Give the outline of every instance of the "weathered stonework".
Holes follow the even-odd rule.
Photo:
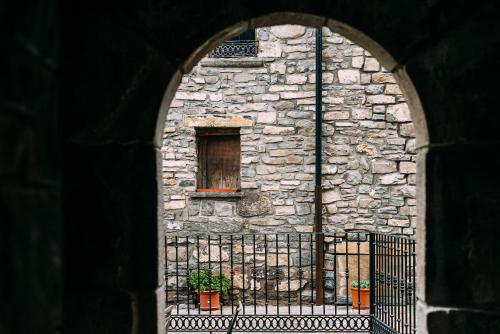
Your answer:
[[[270,199],[266,196],[258,193],[250,192],[245,195],[241,200],[238,207],[238,215],[245,217],[259,216],[263,215],[272,214],[272,204]]]
[[[184,76],[167,115],[162,148],[165,220],[167,230],[179,232],[311,232],[313,228],[314,206],[314,176],[315,42],[314,29],[297,26],[277,26],[257,29],[257,36],[261,36],[258,57],[226,60],[204,59],[188,74]],[[387,72],[372,55],[343,37],[323,28],[323,190],[323,222],[325,231],[343,234],[347,230],[359,229],[401,234],[414,234],[416,209],[415,192],[416,165],[414,129],[405,100],[391,73]],[[241,198],[226,196],[196,198],[189,193],[196,191],[197,157],[195,127],[238,127],[241,135]]]

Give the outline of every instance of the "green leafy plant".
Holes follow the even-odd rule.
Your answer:
[[[189,278],[189,284],[192,290],[197,291],[208,291],[210,290],[215,291],[219,291],[223,293],[227,293],[231,286],[231,282],[229,278],[225,275],[219,276],[213,275],[208,268],[204,268],[198,272],[197,270],[192,271]]]
[[[370,288],[370,284],[369,280],[356,280],[351,283],[352,288],[354,288],[366,289]]]

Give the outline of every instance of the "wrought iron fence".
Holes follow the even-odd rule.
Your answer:
[[[170,235],[166,237],[167,283],[167,302],[176,306],[171,318],[169,331],[215,331],[226,330],[236,305],[241,301],[243,306],[233,331],[368,331],[370,327],[370,317],[368,309],[363,309],[361,296],[352,301],[351,284],[355,281],[369,279],[369,242],[367,233],[355,232],[346,235],[330,234],[321,234],[323,242],[322,271],[322,280],[316,279],[316,257],[317,235],[310,233],[288,234],[258,234],[182,236]],[[229,279],[227,292],[222,285],[208,283],[208,290],[219,290],[221,302],[217,309],[210,299],[209,306],[205,311],[199,306],[200,287],[199,280],[204,271],[209,272],[208,280],[218,282],[223,275]],[[316,282],[322,282],[321,288],[317,289]],[[213,297],[215,303],[218,297]]]
[[[237,41],[228,41],[224,42],[215,48],[209,55],[209,57],[214,58],[224,58],[247,57],[256,57],[258,50],[258,42],[254,40],[239,40]]]
[[[372,333],[392,334],[393,333],[412,334],[416,332],[416,305],[415,282],[416,275],[415,266],[416,255],[415,248],[415,240],[403,237],[380,234],[370,234],[370,260],[371,266],[370,279],[372,288],[371,303]]]

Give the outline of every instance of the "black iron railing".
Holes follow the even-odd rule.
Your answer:
[[[176,306],[172,315],[169,331],[211,331],[226,330],[236,306],[240,300],[243,306],[233,331],[368,331],[370,327],[369,311],[362,308],[361,296],[352,302],[351,287],[353,281],[369,279],[369,246],[368,233],[354,232],[346,235],[322,233],[320,239],[314,233],[282,234],[256,234],[181,236],[170,235],[166,237],[167,279],[167,302]],[[231,281],[227,293],[221,293],[221,305],[216,309],[209,308],[204,312],[199,306],[200,287],[189,283],[189,277],[198,277],[206,269],[209,273],[208,280],[215,280],[224,275]],[[316,243],[318,239],[323,240],[322,277],[322,289],[316,289]],[[317,291],[321,291],[322,302],[319,306]],[[215,289],[224,290],[220,285],[215,285]],[[208,284],[210,292],[213,284]]]
[[[370,279],[372,288],[371,303],[372,333],[392,334],[393,333],[412,334],[416,332],[416,305],[415,282],[416,275],[415,266],[416,261],[415,240],[403,237],[380,234],[370,234],[370,260],[371,266]]]
[[[209,57],[214,58],[224,58],[247,57],[256,57],[258,52],[258,42],[254,40],[238,40],[236,41],[228,41],[224,42],[215,48],[209,55]]]
[[[321,238],[312,233],[286,234],[257,234],[184,236],[168,235],[165,240],[166,246],[167,304],[174,306],[168,331],[223,331],[228,328],[237,305],[242,302],[241,312],[233,328],[235,332],[248,331],[311,331],[391,333],[416,333],[415,256],[415,240],[403,237],[362,232],[351,232],[346,235],[321,233]],[[221,285],[214,286],[222,292],[220,307],[204,311],[199,308],[200,288],[189,284],[189,277],[198,275],[205,270],[209,272],[209,281],[225,275],[230,282],[226,292]],[[369,310],[362,309],[361,284],[351,289],[352,282],[369,279]],[[319,238],[323,241],[322,280],[317,280],[315,249]],[[322,303],[318,303],[317,291],[321,291]],[[322,282],[322,290],[316,287],[317,281]]]

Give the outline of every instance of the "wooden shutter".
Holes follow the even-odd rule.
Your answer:
[[[198,176],[198,191],[207,191],[207,189],[216,190],[236,191],[239,187],[240,163],[240,136],[234,134],[234,129],[229,129],[233,131],[227,131],[215,130],[211,132],[207,130],[199,133],[198,142],[199,165]]]

